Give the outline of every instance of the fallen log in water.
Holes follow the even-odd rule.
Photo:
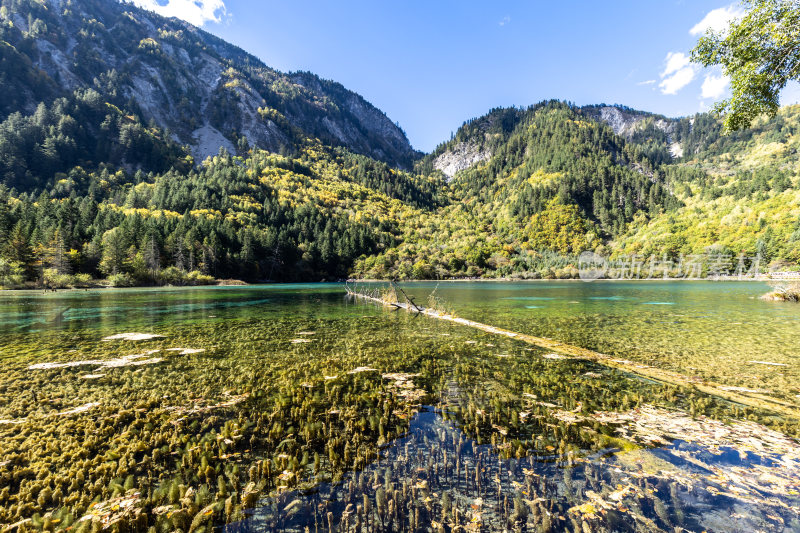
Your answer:
[[[365,294],[348,288],[348,296],[414,312],[434,318],[460,324],[489,333],[509,337],[574,358],[594,361],[600,364],[668,384],[693,388],[701,392],[732,402],[751,407],[771,410],[800,420],[800,409],[794,404],[753,391],[745,394],[737,388],[728,387],[712,382],[647,365],[613,357],[594,351],[560,342],[552,339],[519,333],[459,317],[452,314],[403,302],[393,301],[384,294]]]

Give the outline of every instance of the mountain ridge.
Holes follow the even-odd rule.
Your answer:
[[[0,17],[7,56],[21,68],[26,64],[33,68],[34,84],[5,79],[3,89],[20,97],[0,111],[1,120],[13,111],[33,112],[40,101],[48,102],[73,90],[93,88],[121,108],[135,107],[144,122],[153,121],[161,128],[170,131],[175,141],[191,146],[197,161],[217,152],[197,137],[209,137],[234,150],[242,137],[255,146],[275,152],[293,149],[301,137],[315,137],[329,144],[339,145],[400,167],[409,167],[417,156],[401,129],[370,103],[337,83],[302,72],[284,74],[269,67],[254,56],[189,23],[173,18],[165,18],[127,3],[98,0],[50,0],[46,3],[25,0],[4,2]],[[39,87],[39,94],[32,94],[31,87]]]
[[[0,101],[0,283],[2,286],[70,286],[103,276],[113,285],[165,283],[192,284],[220,277],[260,280],[300,281],[347,278],[574,277],[580,252],[675,260],[707,252],[760,254],[774,264],[800,263],[799,108],[784,108],[775,119],[757,121],[749,130],[723,136],[720,121],[707,113],[674,119],[617,105],[580,106],[552,99],[526,107],[496,108],[467,122],[428,155],[413,151],[401,129],[364,99],[335,82],[304,72],[281,74],[240,49],[180,21],[163,19],[98,0],[0,0],[0,88],[11,97]]]

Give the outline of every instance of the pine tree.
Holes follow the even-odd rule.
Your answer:
[[[161,262],[158,244],[154,235],[150,235],[147,241],[144,252],[144,258],[145,264],[154,279],[160,269]]]
[[[127,245],[125,237],[121,228],[117,227],[104,232],[102,239],[102,254],[99,267],[101,271],[107,275],[115,275],[122,272],[127,256]]]
[[[23,269],[26,279],[32,279],[35,275],[35,254],[20,220],[12,229],[7,241],[3,254],[4,258],[19,265]]]
[[[56,228],[52,237],[44,248],[43,253],[43,267],[55,269],[58,274],[71,274],[71,266],[69,262],[64,237],[60,228]]]
[[[175,239],[175,246],[173,255],[175,267],[182,271],[186,271],[186,264],[185,249],[183,241],[184,240],[179,237]]]

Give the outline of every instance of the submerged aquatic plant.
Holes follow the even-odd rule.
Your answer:
[[[270,529],[360,531],[425,528],[441,531],[468,528],[523,530],[579,528],[595,530],[655,530],[673,524],[694,528],[696,495],[682,480],[705,487],[704,476],[677,468],[668,474],[635,465],[657,460],[644,454],[650,446],[669,448],[676,458],[694,450],[673,444],[678,432],[636,425],[648,411],[673,413],[689,427],[692,413],[721,420],[752,419],[788,434],[797,434],[796,422],[728,404],[688,389],[647,382],[585,360],[544,358],[546,351],[455,324],[338,302],[327,312],[322,304],[290,306],[284,315],[265,305],[226,318],[176,322],[151,328],[155,337],[134,342],[101,342],[107,332],[90,327],[33,332],[19,330],[0,337],[0,349],[15,352],[0,371],[0,463],[0,522],[25,529],[198,531],[247,520]],[[752,520],[771,514],[791,523],[789,513],[761,501],[752,509]],[[777,501],[793,506],[789,485],[769,485]],[[139,361],[156,355],[164,360],[148,365],[106,364],[111,361]],[[724,498],[735,498],[735,490],[708,483]],[[773,453],[794,461],[789,444]],[[736,439],[714,443],[716,447],[738,446]],[[757,435],[758,426],[731,426]],[[718,475],[731,477],[731,470],[720,469]],[[310,343],[291,343],[298,338],[313,339]],[[703,463],[718,469],[711,456]]]

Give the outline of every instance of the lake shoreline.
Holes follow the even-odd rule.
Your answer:
[[[550,279],[546,278],[530,279],[508,278],[463,278],[441,279],[412,279],[399,281],[399,283],[407,283],[422,282],[426,283],[437,282],[489,282],[518,283],[537,282],[541,283],[564,282],[581,282],[585,283],[602,282],[703,282],[711,281],[730,282],[746,281],[753,282],[784,281],[765,277],[763,278],[651,278],[632,278],[628,279],[610,278],[601,278],[588,280],[584,280],[579,278],[556,278]],[[385,279],[371,279],[349,279],[344,282],[351,283],[370,283],[389,282],[393,280]]]
[[[317,281],[257,282],[252,283],[239,280],[217,280],[211,284],[181,285],[138,284],[123,286],[116,286],[105,283],[101,280],[86,286],[49,288],[50,287],[0,287],[0,292],[54,292],[100,290],[129,289],[188,288],[199,288],[237,286],[279,285],[301,283],[306,284],[341,283],[388,283],[392,281],[388,279],[372,279],[325,280]],[[719,282],[763,282],[796,281],[792,279],[774,279],[765,277],[761,278],[651,278],[647,279],[635,278],[628,279],[604,278],[585,280],[578,278],[549,279],[489,278],[418,279],[401,280],[397,283],[453,283],[466,282],[489,283],[532,283],[573,282],[591,283],[596,282],[706,282],[710,281]]]
[[[0,287],[0,293],[5,292],[40,292],[45,293],[71,291],[105,290],[122,289],[148,289],[190,287],[196,288],[211,287],[240,286],[261,285],[248,283],[240,280],[226,279],[217,279],[213,283],[205,284],[181,284],[177,285],[167,284],[136,284],[121,286],[116,286],[107,282],[107,280],[92,280],[92,283],[83,286],[65,287],[48,287],[34,286],[12,287]]]

